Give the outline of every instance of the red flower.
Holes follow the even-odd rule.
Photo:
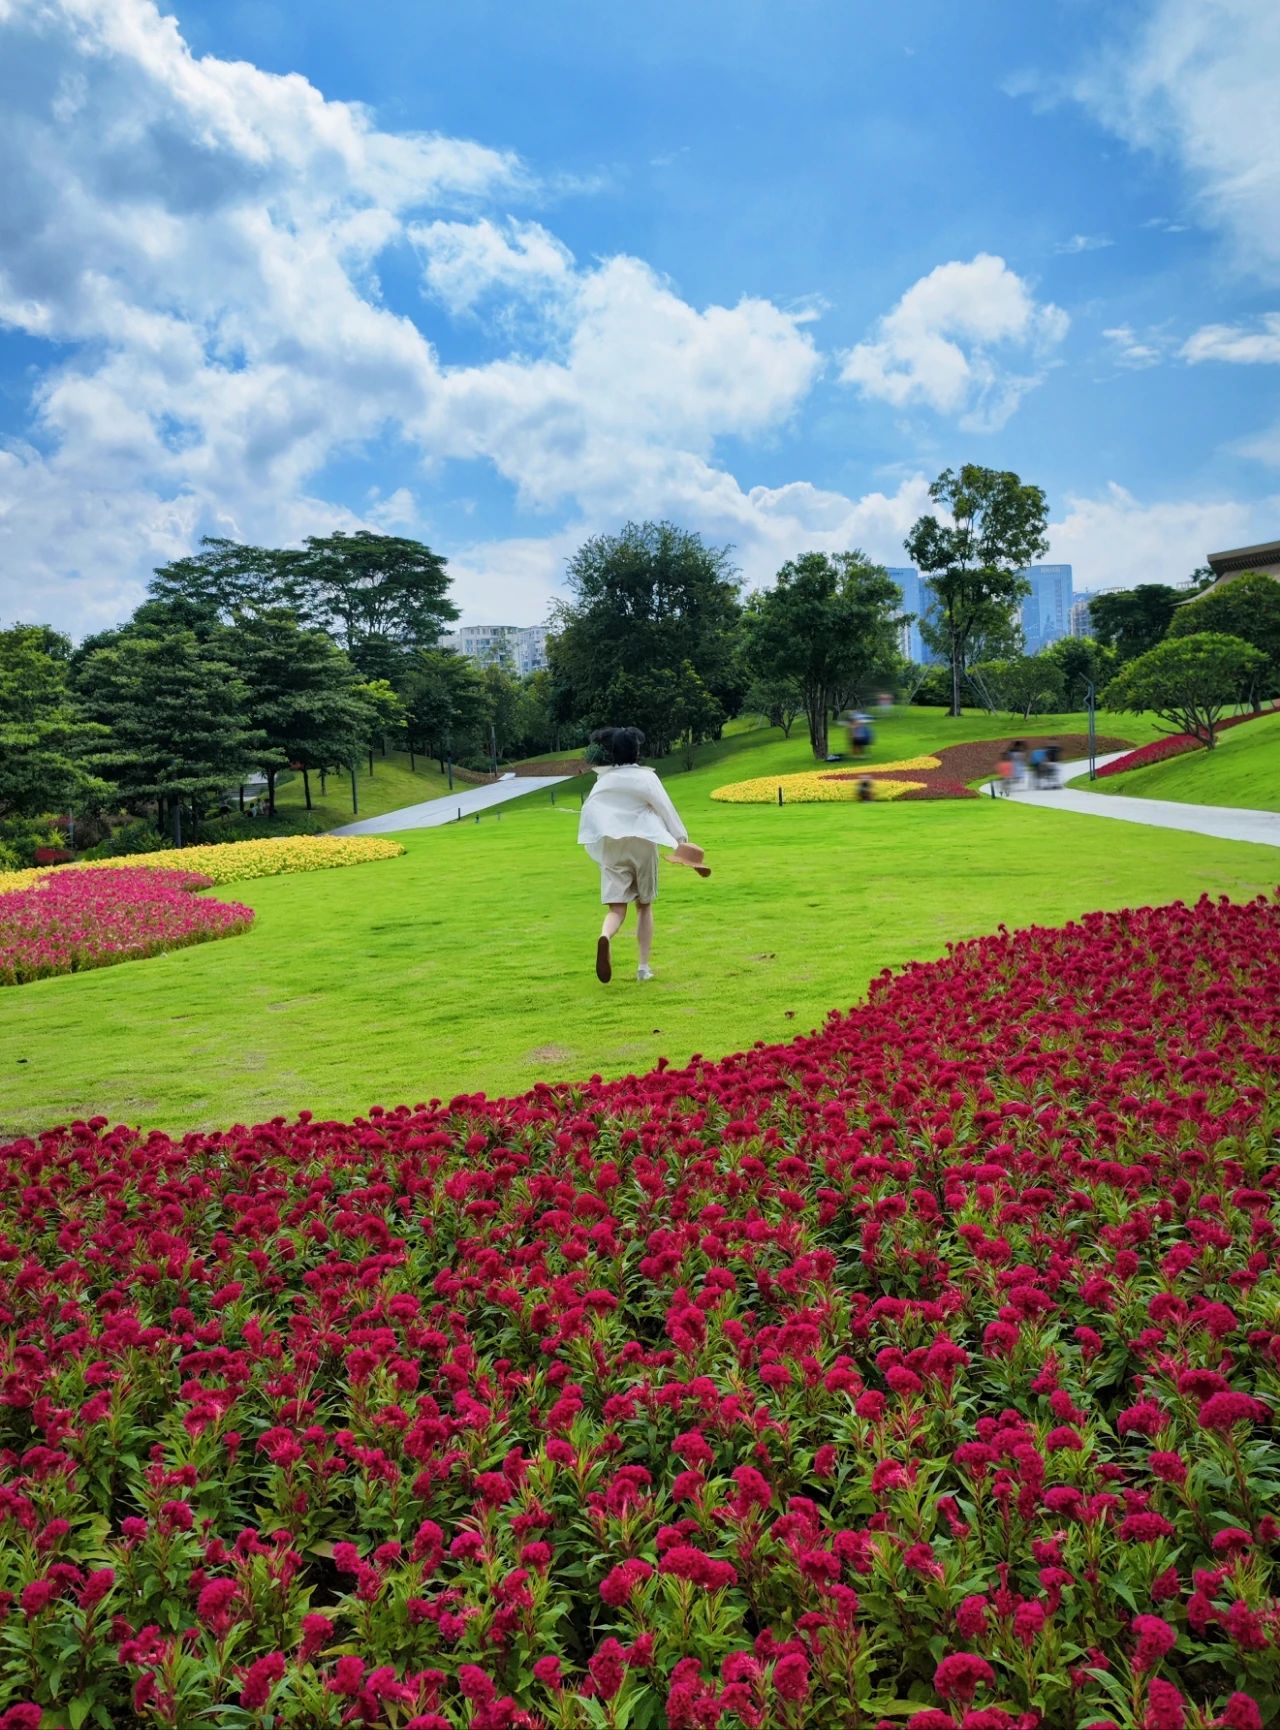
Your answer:
[[[243,1673],[239,1704],[245,1708],[259,1710],[267,1706],[274,1684],[284,1677],[286,1666],[284,1655],[276,1652],[258,1659]]]
[[[936,1667],[934,1675],[934,1688],[941,1698],[967,1704],[981,1687],[990,1687],[995,1678],[993,1668],[984,1658],[968,1653],[954,1653],[943,1658]]]
[[[1198,1413],[1198,1422],[1201,1427],[1212,1431],[1227,1432],[1239,1424],[1252,1424],[1265,1422],[1269,1415],[1269,1408],[1260,1401],[1246,1394],[1230,1390],[1212,1394],[1201,1406]]]

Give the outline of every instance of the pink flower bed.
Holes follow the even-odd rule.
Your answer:
[[[1097,770],[1097,778],[1103,778],[1207,748],[1200,739],[1190,734],[1170,734],[1135,749]],[[1216,729],[1218,733],[1275,712],[1277,705],[1272,704],[1256,715],[1251,712],[1225,718],[1217,723]]]
[[[211,886],[209,878],[187,871],[124,868],[52,873],[31,887],[0,896],[0,986],[22,984],[51,976],[103,967],[242,932],[252,923],[253,911],[243,905],[199,898],[191,892]]]
[[[1275,1436],[1280,1369],[1280,906],[1205,900],[977,940],[875,983],[865,1004],[796,1042],[624,1079],[378,1109],[352,1125],[302,1118],[173,1140],[92,1121],[0,1146],[0,1602],[5,1613],[0,1726],[60,1724],[70,1698],[82,1723],[502,1730],[566,1727],[1001,1730],[1112,1724],[1127,1730],[1258,1730],[1280,1698],[1280,1474]]]

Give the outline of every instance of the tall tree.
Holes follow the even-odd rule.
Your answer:
[[[385,677],[388,673],[366,661],[382,644],[408,650],[436,645],[443,628],[459,616],[450,598],[446,560],[419,541],[360,530],[352,534],[340,532],[324,537],[308,537],[300,564],[301,577],[320,617],[334,629],[341,643],[369,677]]]
[[[1221,587],[1175,609],[1167,634],[1171,641],[1204,631],[1227,633],[1238,638],[1260,650],[1267,660],[1249,694],[1256,709],[1262,699],[1280,694],[1280,580],[1263,574],[1245,572]]]
[[[19,625],[0,632],[0,818],[40,816],[79,805],[85,799],[106,795],[107,789],[87,768],[82,757],[98,733],[79,713],[69,685],[70,641],[45,626]]]
[[[1180,602],[1186,599],[1185,593],[1165,583],[1146,583],[1129,590],[1112,590],[1097,595],[1088,603],[1094,637],[1102,646],[1115,649],[1121,664],[1146,653],[1164,639]]]
[[[304,556],[299,550],[262,548],[215,537],[203,537],[201,551],[157,568],[147,589],[153,601],[197,609],[227,624],[245,613],[284,610],[307,619],[313,612],[303,573]]]
[[[1176,732],[1192,734],[1212,750],[1216,742],[1216,725],[1224,708],[1240,699],[1240,693],[1267,663],[1263,652],[1240,639],[1223,633],[1203,632],[1162,642],[1122,668],[1102,696],[1106,708],[1128,712],[1153,711]]]
[[[473,662],[447,649],[420,650],[412,659],[405,686],[406,725],[412,746],[437,757],[443,774],[447,760],[477,751],[488,719],[488,701],[483,674]]]
[[[667,679],[687,661],[715,699],[726,706],[739,687],[735,648],[739,579],[726,548],[709,547],[700,536],[665,522],[628,523],[619,534],[589,539],[568,563],[568,582],[572,599],[558,606],[552,665],[574,718],[596,725],[612,723],[639,725],[657,755],[676,737],[666,702]]]
[[[961,681],[973,636],[980,625],[989,624],[992,605],[1008,611],[1031,590],[1022,572],[1047,552],[1045,495],[1039,487],[1023,483],[1017,474],[965,463],[959,471],[945,470],[930,487],[930,495],[952,518],[948,525],[932,515],[920,518],[903,544],[937,598],[941,649],[951,665],[953,717],[961,714]]]
[[[1065,637],[1050,645],[1043,653],[1058,664],[1063,676],[1066,708],[1072,711],[1086,707],[1088,685],[1093,684],[1096,696],[1118,669],[1118,658],[1113,650],[1104,647],[1091,638]]]
[[[301,628],[292,612],[273,610],[246,616],[230,639],[231,657],[245,688],[245,719],[265,743],[257,764],[267,778],[268,810],[275,814],[276,777],[283,766],[297,764],[303,772],[306,809],[312,809],[310,772],[351,763],[365,745],[371,723],[370,711],[358,694],[358,676],[349,659],[325,632]]]
[[[890,677],[898,664],[895,615],[901,612],[902,595],[883,569],[856,551],[837,554],[810,552],[782,566],[773,587],[749,597],[743,623],[746,660],[756,679],[789,680],[799,684],[814,757],[828,756],[828,718],[833,703],[862,686]]]
[[[123,635],[113,645],[97,649],[81,664],[76,677],[86,712],[108,735],[90,754],[89,763],[116,786],[121,801],[135,808],[155,801],[162,828],[168,813],[176,842],[181,843],[181,808],[189,804],[196,819],[228,788],[240,783],[266,750],[264,737],[250,728],[245,719],[246,690],[228,657],[226,639],[204,644],[191,631],[175,631],[167,636]]]

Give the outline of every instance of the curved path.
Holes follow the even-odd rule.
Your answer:
[[[510,775],[497,782],[461,788],[450,794],[348,824],[329,832],[339,836],[378,835],[407,830],[443,826],[486,810],[527,794],[554,788],[569,776],[542,777]]]
[[[1025,803],[1042,803],[1051,808],[1214,837],[1280,847],[1280,813],[1093,793],[1068,784],[1057,790],[1038,790],[1026,785],[1010,795],[1011,799]],[[1087,769],[1087,762],[1077,761],[1062,765],[1066,781],[1077,780]],[[1128,752],[1098,757],[1098,767],[1115,760]],[[989,782],[984,790],[990,793],[993,784]]]

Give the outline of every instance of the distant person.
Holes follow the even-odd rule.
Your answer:
[[[1010,795],[1015,767],[1011,750],[1007,748],[1001,752],[997,762],[998,789],[1000,794],[1006,798]]]
[[[1013,767],[1011,781],[1011,790],[1017,790],[1022,786],[1025,778],[1027,763],[1025,742],[1021,740],[1015,740],[1009,749]]]
[[[625,921],[628,906],[634,902],[637,911],[638,981],[654,978],[650,960],[654,928],[653,905],[658,890],[658,847],[678,848],[678,863],[690,863],[705,876],[700,851],[689,845],[687,831],[654,770],[639,764],[645,736],[637,729],[608,727],[592,732],[588,754],[597,782],[583,804],[578,839],[601,868],[601,899],[607,910],[597,944],[596,977],[604,984],[612,978],[611,943]]]
[[[848,729],[851,753],[854,758],[860,758],[873,741],[874,735],[868,717],[862,711],[854,711],[849,720]]]
[[[857,789],[857,798],[859,802],[871,802],[874,798],[874,790],[873,783],[870,778],[864,777],[859,781]]]
[[[1048,746],[1045,753],[1045,784],[1049,790],[1060,790],[1060,773],[1061,747],[1055,743]]]
[[[1045,750],[1041,747],[1035,747],[1030,751],[1029,766],[1033,787],[1042,788],[1044,783]]]

